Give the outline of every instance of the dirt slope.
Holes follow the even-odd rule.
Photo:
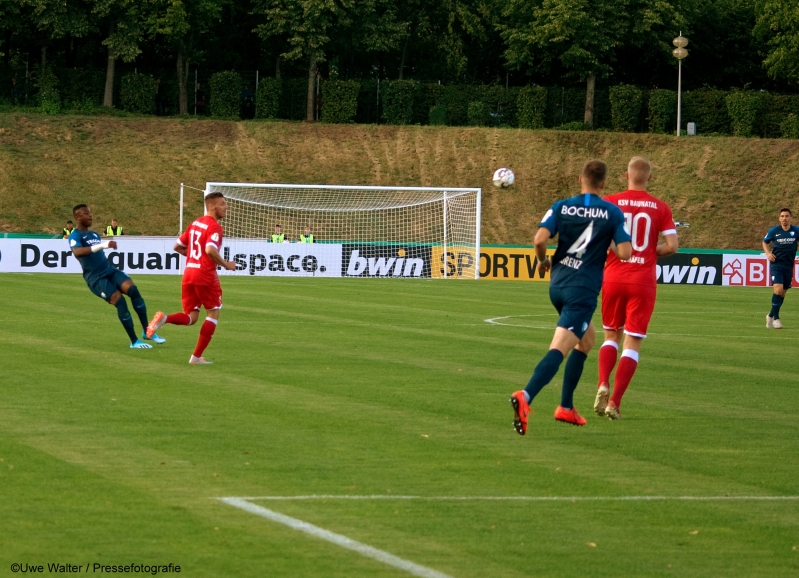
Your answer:
[[[483,187],[483,242],[529,244],[542,214],[554,200],[577,193],[576,177],[584,160],[597,157],[607,161],[612,171],[607,188],[613,192],[624,189],[623,173],[628,159],[635,154],[646,155],[656,166],[651,191],[671,203],[676,219],[690,222],[692,228],[681,232],[682,246],[754,249],[767,228],[776,222],[776,211],[785,204],[798,210],[795,175],[799,174],[799,141],[705,137],[677,138],[669,136],[608,133],[575,133],[510,129],[303,124],[279,122],[238,122],[148,118],[60,117],[0,115],[0,231],[58,232],[76,202],[92,205],[98,226],[115,216],[129,233],[174,234],[178,227],[178,189],[181,182],[201,188],[208,181],[453,186]],[[494,168],[509,166],[517,173],[517,185],[506,191],[495,190],[489,181]],[[191,215],[201,210],[198,193],[190,198],[187,209]]]

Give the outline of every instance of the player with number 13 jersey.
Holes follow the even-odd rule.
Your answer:
[[[627,172],[628,190],[603,198],[620,208],[624,216],[626,225],[631,234],[632,256],[623,262],[613,253],[608,254],[602,290],[602,317],[605,339],[599,354],[599,381],[595,409],[596,413],[614,419],[620,419],[619,407],[622,397],[637,367],[641,344],[646,335],[655,304],[657,276],[656,271],[658,257],[673,254],[677,249],[677,236],[671,210],[667,203],[649,194],[646,190],[652,175],[650,162],[642,157],[635,157],[629,162]],[[613,396],[609,399],[609,377],[616,364],[622,338],[625,333],[624,348],[615,377]],[[660,234],[664,236],[664,243],[658,244]]]
[[[183,311],[167,315],[158,311],[148,326],[147,335],[160,329],[164,324],[183,325],[192,325],[197,322],[201,306],[205,308],[207,315],[200,331],[198,342],[188,363],[202,365],[211,363],[204,359],[203,354],[216,329],[222,304],[222,291],[217,272],[217,265],[229,270],[236,270],[235,263],[224,260],[219,253],[222,246],[223,230],[219,222],[226,216],[227,206],[224,196],[217,192],[206,195],[205,201],[206,214],[192,222],[185,232],[180,236],[174,249],[186,258],[182,287],[182,297]]]

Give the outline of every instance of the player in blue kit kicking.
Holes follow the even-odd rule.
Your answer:
[[[568,357],[565,370],[560,404],[554,414],[556,420],[580,426],[587,422],[579,415],[573,403],[573,395],[581,376],[587,355],[595,343],[595,331],[592,321],[602,283],[607,250],[611,247],[621,260],[629,259],[632,253],[631,240],[622,211],[616,206],[599,198],[598,194],[604,187],[608,167],[603,161],[593,160],[586,163],[579,178],[581,195],[556,202],[544,216],[534,239],[534,245],[539,264],[539,273],[543,274],[551,269],[550,300],[560,315],[549,351],[539,363],[525,389],[513,393],[510,400],[514,413],[514,428],[521,436],[527,432],[529,405],[538,393],[553,379],[564,359]],[[559,235],[557,248],[551,263],[546,253],[548,239]]]
[[[779,214],[780,225],[770,228],[762,242],[764,252],[771,263],[770,267],[771,279],[773,287],[772,306],[766,317],[766,328],[780,329],[783,327],[779,316],[786,292],[791,288],[794,274],[794,265],[797,252],[797,240],[799,236],[799,227],[791,225],[792,217],[790,209],[782,208]]]
[[[123,295],[128,295],[145,331],[148,323],[145,303],[137,287],[127,275],[109,263],[103,250],[107,248],[116,249],[118,244],[114,241],[103,242],[96,232],[89,230],[93,222],[92,212],[84,203],[73,207],[73,215],[78,225],[67,238],[73,254],[81,264],[85,281],[93,293],[116,307],[119,318],[131,341],[130,348],[147,349],[153,347],[139,339],[136,334],[133,321]],[[151,340],[156,343],[164,343],[166,340],[154,334]],[[147,339],[144,333],[142,339]]]

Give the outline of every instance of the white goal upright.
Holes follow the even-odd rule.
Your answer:
[[[479,278],[481,188],[400,187],[225,183],[211,182],[206,184],[205,195],[220,191],[227,198],[228,212],[223,223],[226,239],[270,242],[278,224],[285,243],[298,243],[308,226],[316,244],[341,246],[341,276],[387,277]]]

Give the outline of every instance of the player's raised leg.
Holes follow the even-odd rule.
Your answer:
[[[114,305],[117,310],[118,317],[128,335],[131,342],[131,348],[140,349],[146,349],[151,348],[151,346],[139,340],[136,334],[133,320],[124,297],[120,291],[115,291],[110,297],[108,301],[111,305]]]
[[[123,274],[124,278],[118,286],[121,292],[129,297],[134,310],[138,315],[142,328],[142,339],[151,340],[157,344],[165,343],[166,340],[154,333],[147,335],[148,319],[146,309],[146,304],[137,287],[130,278]]]
[[[593,323],[589,321],[582,335],[576,335],[580,340],[573,348],[566,363],[562,388],[561,403],[555,412],[554,416],[556,420],[580,426],[586,424],[586,420],[579,415],[573,403],[573,395],[582,374],[585,362],[588,354],[595,344],[595,331]]]
[[[178,312],[167,315],[160,311],[156,312],[146,329],[146,334],[149,339],[160,329],[166,324],[183,325],[192,325],[197,322],[199,311],[195,310],[188,313]]]

